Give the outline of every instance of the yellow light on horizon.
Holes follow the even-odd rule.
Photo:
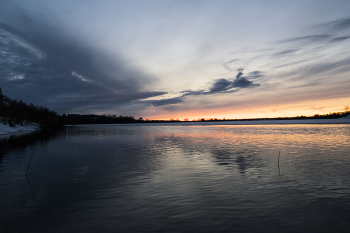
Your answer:
[[[189,121],[196,120],[204,118],[205,119],[211,118],[223,119],[266,118],[285,117],[306,116],[312,116],[316,114],[326,114],[334,112],[340,112],[345,111],[349,108],[350,102],[350,98],[340,98],[336,99],[313,101],[307,101],[296,103],[292,103],[283,105],[267,105],[259,107],[255,107],[243,108],[233,110],[223,109],[205,109],[197,111],[191,111],[191,110],[179,112],[173,112],[165,114],[161,114],[157,116],[148,116],[147,119],[160,120],[167,120],[172,118],[177,119],[186,119]]]

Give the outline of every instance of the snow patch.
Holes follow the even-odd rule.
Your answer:
[[[34,131],[39,129],[39,126],[36,124],[29,126],[23,126],[17,125],[13,127],[9,126],[8,124],[4,125],[3,123],[0,123],[0,135],[4,135],[12,133],[22,132],[27,131]]]

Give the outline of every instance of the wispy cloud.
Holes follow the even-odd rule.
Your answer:
[[[146,102],[154,106],[161,106],[173,104],[183,103],[184,101],[184,97],[182,96],[178,97],[177,97],[166,99],[157,100],[145,101]]]
[[[289,66],[291,66],[303,63],[309,61],[309,59],[301,59],[303,60],[294,61],[296,62],[291,62],[276,66],[275,68],[281,68]]]
[[[302,72],[306,76],[319,74],[325,72],[332,72],[333,74],[337,73],[337,70],[341,71],[339,72],[349,71],[350,69],[349,65],[350,63],[350,57],[336,61],[332,62],[334,61],[324,62],[320,63],[306,66],[301,70],[299,71]],[[342,69],[345,68],[347,69]]]
[[[308,35],[297,37],[293,37],[277,41],[280,43],[299,42],[313,43],[332,42],[340,42],[349,39],[349,36],[340,35],[340,34],[349,30],[350,28],[350,17],[346,17],[348,18],[344,18],[312,26],[311,29],[321,31],[321,34]]]
[[[298,49],[291,49],[287,50],[285,50],[275,53],[274,55],[280,56],[283,55],[281,56],[292,54],[298,51]]]
[[[350,17],[346,17],[348,18],[344,18],[336,20],[326,23],[321,24],[318,26],[323,27],[333,30],[338,31],[340,31],[350,29]]]
[[[233,71],[228,65],[234,62],[240,60],[238,59],[235,59],[231,60],[222,64],[225,68],[232,72]]]
[[[278,41],[281,43],[293,42],[297,41],[310,42],[322,42],[328,40],[332,38],[332,35],[329,35],[326,34],[322,35],[313,35],[298,37],[294,37]]]
[[[336,37],[331,40],[331,42],[339,42],[349,39],[350,37],[346,36],[341,36],[343,37]]]
[[[248,75],[248,78],[251,79],[255,79],[260,78],[266,76],[262,73],[264,72],[258,71],[252,71],[254,72],[250,72]]]

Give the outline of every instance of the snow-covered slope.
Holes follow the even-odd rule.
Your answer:
[[[17,125],[14,127],[9,126],[8,124],[4,125],[5,124],[0,123],[0,135],[4,135],[5,134],[21,132],[26,131],[32,131],[37,130],[40,128],[36,125],[28,126],[23,126]]]

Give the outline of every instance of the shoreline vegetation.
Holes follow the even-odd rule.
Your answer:
[[[67,125],[92,124],[109,124],[132,123],[165,123],[188,122],[226,122],[263,121],[302,120],[325,120],[345,118],[346,117],[350,119],[348,116],[350,116],[350,111],[346,111],[344,112],[337,112],[326,114],[321,115],[317,114],[313,116],[305,116],[287,117],[265,118],[228,119],[206,118],[198,118],[200,119],[190,121],[185,119],[185,120],[174,119],[166,120],[143,120],[142,118],[136,119],[134,117],[130,116],[103,115],[85,114],[62,114],[63,122]]]
[[[49,109],[45,106],[37,106],[32,103],[28,104],[20,100],[11,99],[2,93],[2,89],[0,87],[0,121],[2,125],[13,127],[18,126],[26,128],[52,129],[57,129],[63,127],[63,122],[61,117],[55,112]]]
[[[119,124],[142,123],[161,123],[198,122],[237,123],[237,124],[245,122],[281,122],[291,122],[291,120],[316,120],[337,119],[344,118],[349,119],[350,124],[350,111],[336,112],[321,115],[317,114],[310,116],[283,117],[269,118],[228,119],[206,118],[200,118],[190,121],[186,118],[183,120],[172,118],[168,120],[145,120],[141,117],[136,119],[132,116],[103,115],[87,114],[64,114],[60,115],[44,106],[35,106],[33,103],[27,104],[21,100],[14,100],[4,95],[0,87],[0,134],[39,129],[59,129],[66,125],[97,124]],[[325,123],[333,123],[331,122],[325,121]]]

